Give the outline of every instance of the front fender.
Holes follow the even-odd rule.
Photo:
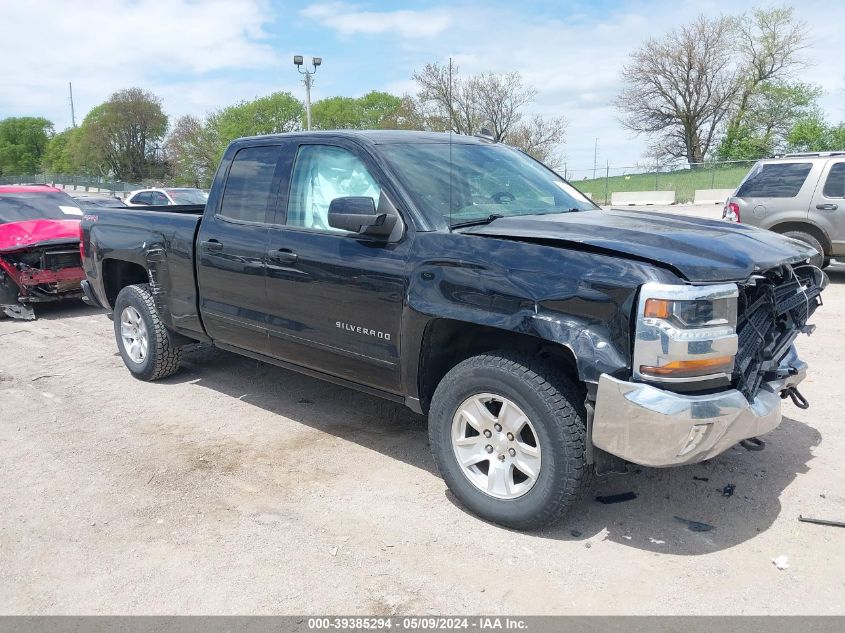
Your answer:
[[[677,278],[670,272],[647,263],[600,254],[521,241],[454,234],[423,234],[418,241],[422,254],[427,251],[461,253],[460,257],[421,258],[410,273],[407,303],[409,310],[403,337],[403,357],[419,360],[425,329],[432,319],[442,318],[524,334],[565,346],[575,358],[579,377],[584,382],[596,383],[603,373],[622,378],[630,372],[631,338],[631,319],[639,286],[648,281],[677,282]],[[414,385],[417,369],[403,366],[409,378],[406,384]],[[448,247],[436,241],[449,238]]]

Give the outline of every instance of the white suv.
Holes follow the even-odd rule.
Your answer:
[[[131,191],[124,201],[127,206],[157,206],[206,204],[208,195],[204,190],[193,188],[151,188]]]

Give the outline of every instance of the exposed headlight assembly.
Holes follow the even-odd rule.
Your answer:
[[[638,306],[633,369],[634,377],[641,380],[665,382],[690,382],[723,378],[730,379],[738,344],[736,332],[738,288],[736,284],[718,284],[702,286],[693,286],[647,283],[642,286]]]

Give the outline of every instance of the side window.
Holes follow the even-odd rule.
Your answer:
[[[823,190],[824,197],[831,198],[845,198],[845,162],[839,162],[832,165],[829,171]]]
[[[152,192],[152,205],[157,206],[165,206],[169,204],[169,200],[167,198],[163,193],[159,192]]]
[[[380,193],[380,188],[361,160],[348,150],[337,147],[321,145],[304,145],[299,148],[291,179],[291,187],[287,211],[287,224],[291,225],[328,231],[341,231],[328,226],[328,209],[332,200],[339,197],[355,196],[372,198],[377,206]]]
[[[268,206],[273,200],[276,193],[273,186],[276,167],[280,154],[280,146],[261,146],[244,148],[238,151],[234,158],[228,174],[218,215],[235,220],[265,223]]]
[[[798,194],[812,167],[812,163],[804,162],[796,163],[771,163],[760,165],[754,168],[749,176],[740,188],[736,195],[742,197],[791,198]]]
[[[151,196],[150,192],[142,192],[135,195],[132,200],[132,203],[136,204],[151,205]]]

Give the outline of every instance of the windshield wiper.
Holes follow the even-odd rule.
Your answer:
[[[491,214],[485,217],[469,220],[462,222],[455,223],[450,225],[450,229],[461,228],[470,226],[483,225],[490,224],[492,221],[505,217],[501,214]]]

